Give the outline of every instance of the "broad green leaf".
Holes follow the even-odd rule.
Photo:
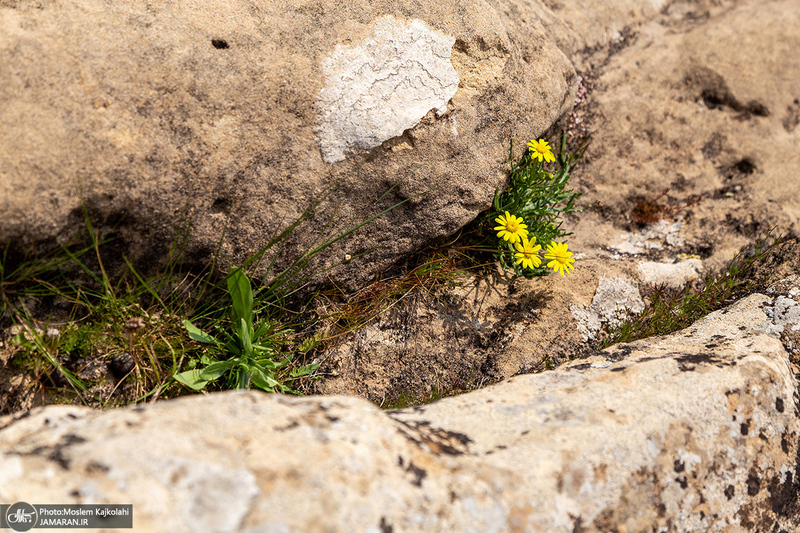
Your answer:
[[[262,389],[269,392],[274,392],[275,386],[280,387],[280,384],[274,379],[261,369],[257,367],[253,367],[251,370],[251,379],[253,384]]]
[[[194,390],[202,390],[209,381],[200,378],[201,371],[197,369],[182,372],[174,375],[174,379],[179,382]]]
[[[209,381],[217,379],[233,367],[240,361],[234,359],[230,360],[213,363],[204,368],[200,374],[200,378]]]
[[[212,343],[216,344],[218,342],[217,339],[201,330],[194,325],[188,320],[184,320],[183,324],[189,335],[193,340],[204,343]]]
[[[242,318],[252,331],[252,322],[253,296],[250,281],[246,274],[238,267],[233,267],[227,279],[228,290],[232,299],[232,322],[237,328]]]

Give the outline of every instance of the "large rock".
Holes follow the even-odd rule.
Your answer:
[[[622,345],[543,374],[519,376],[483,390],[412,409],[383,412],[363,400],[344,396],[295,398],[251,392],[214,394],[107,412],[65,405],[0,418],[0,500],[34,503],[132,503],[137,531],[384,531],[537,531],[542,532],[671,531],[796,531],[798,521],[798,390],[783,344],[764,329],[777,323],[763,310],[777,307],[779,298],[800,295],[795,278],[781,286],[785,296],[755,294],[673,336]]]
[[[539,20],[553,15],[539,3],[511,0],[491,4],[477,0],[419,4],[361,0],[346,6],[330,0],[296,1],[213,0],[196,3],[77,0],[68,2],[24,0],[0,5],[0,213],[0,243],[24,244],[67,236],[82,226],[81,198],[101,230],[121,222],[124,249],[140,260],[163,257],[178,228],[192,218],[188,257],[208,261],[224,234],[223,259],[240,261],[261,248],[337,182],[339,186],[309,224],[301,228],[287,250],[293,258],[310,246],[329,217],[335,216],[328,234],[345,229],[401,199],[414,199],[331,250],[315,267],[321,268],[374,248],[378,250],[347,265],[338,281],[364,278],[432,239],[452,233],[489,205],[496,187],[503,185],[509,138],[524,142],[545,130],[571,107],[576,78],[573,66]],[[562,24],[552,27],[562,33],[571,31]],[[395,183],[395,192],[377,201]]]
[[[654,254],[661,262],[681,253],[700,255],[706,267],[720,267],[740,248],[771,227],[797,234],[800,222],[798,167],[800,163],[799,99],[800,59],[792,51],[800,47],[800,4],[792,0],[766,3],[758,2],[697,6],[675,3],[660,17],[639,25],[606,61],[595,67],[593,90],[581,115],[595,133],[585,161],[575,169],[574,180],[590,209],[573,219],[574,247],[593,256],[614,258],[614,254]],[[656,250],[632,243],[643,225],[657,223],[659,218],[677,225],[670,239]]]

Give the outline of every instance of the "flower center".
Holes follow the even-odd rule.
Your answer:
[[[518,231],[519,227],[518,223],[514,220],[509,220],[506,225],[506,227],[507,231],[511,233],[515,233]]]

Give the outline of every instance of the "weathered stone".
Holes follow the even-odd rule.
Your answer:
[[[796,530],[798,486],[796,477],[798,444],[797,386],[783,347],[777,339],[753,331],[752,326],[768,319],[761,307],[772,298],[757,293],[675,335],[615,347],[547,373],[517,376],[487,389],[417,408],[383,412],[361,399],[342,397],[292,398],[251,392],[214,394],[107,412],[58,405],[0,419],[0,499],[10,502],[133,503],[135,528],[148,531],[587,531],[751,531]]]
[[[626,318],[632,314],[641,313],[644,309],[644,302],[641,297],[637,285],[631,280],[624,277],[610,278],[601,278],[591,304],[584,308],[573,304],[570,309],[576,321],[577,327],[584,341],[595,339],[603,326],[616,327]]]
[[[593,73],[594,85],[584,116],[594,134],[585,162],[572,174],[590,209],[573,219],[574,247],[591,256],[610,256],[608,246],[626,254],[651,254],[648,260],[664,262],[680,253],[699,254],[706,268],[721,268],[739,249],[771,227],[777,226],[778,232],[797,231],[800,213],[796,199],[800,194],[798,130],[791,127],[800,76],[800,59],[789,51],[800,46],[800,6],[792,0],[768,3],[748,2],[697,5],[670,3],[663,15],[636,26],[633,34]],[[633,218],[634,209],[645,201],[660,206],[662,220],[643,228]],[[633,239],[638,233],[681,223],[674,239]],[[681,6],[693,9],[681,17]]]
[[[638,267],[641,281],[646,284],[651,285],[665,285],[674,288],[679,288],[685,286],[686,284],[699,278],[699,274],[702,269],[702,260],[695,258],[683,261],[679,261],[674,263],[666,263],[645,261],[639,262]]]
[[[225,234],[221,262],[242,261],[301,215],[313,200],[339,184],[309,223],[299,229],[288,245],[286,261],[296,258],[314,242],[328,218],[335,215],[328,234],[349,228],[403,199],[414,199],[318,257],[310,272],[334,265],[348,255],[356,258],[336,272],[339,284],[363,280],[432,239],[452,234],[489,205],[496,187],[502,186],[509,139],[526,140],[542,132],[571,107],[575,78],[573,66],[539,21],[547,12],[540,4],[513,0],[494,5],[478,0],[426,4],[360,0],[343,8],[340,2],[216,0],[190,4],[168,1],[152,6],[129,0],[108,4],[94,0],[63,2],[21,0],[0,6],[0,50],[4,67],[0,72],[0,243],[25,244],[68,236],[82,227],[81,200],[101,231],[118,225],[123,249],[149,268],[165,256],[182,223],[193,223],[185,258],[207,262]],[[379,202],[392,184],[398,187]]]

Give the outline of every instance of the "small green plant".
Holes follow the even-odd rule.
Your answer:
[[[294,356],[290,350],[280,361],[275,360],[281,346],[293,331],[267,318],[260,320],[254,317],[252,288],[249,277],[240,268],[233,268],[227,278],[228,291],[232,301],[230,331],[221,331],[224,341],[202,331],[187,319],[183,323],[192,340],[211,345],[210,353],[200,358],[204,367],[192,369],[175,375],[175,379],[194,390],[201,390],[210,382],[229,374],[232,388],[242,389],[254,386],[268,392],[298,393],[286,384],[297,379],[312,374],[319,365],[311,364],[289,369]]]
[[[756,268],[784,238],[771,236],[773,229],[767,231],[765,235],[756,239],[753,245],[745,247],[733,258],[725,269],[718,273],[709,272],[699,284],[692,283],[681,289],[671,289],[665,286],[655,286],[648,295],[650,301],[642,313],[625,321],[606,338],[600,348],[605,348],[613,344],[631,342],[639,339],[668,334],[685,328],[704,316],[731,303],[740,297],[760,288],[753,274]]]
[[[492,211],[487,214],[487,222],[497,224],[493,229],[497,232],[496,255],[504,269],[513,269],[516,275],[530,277],[546,274],[549,267],[563,276],[572,271],[574,260],[566,242],[556,242],[571,234],[561,228],[563,214],[582,211],[574,205],[580,193],[567,189],[570,172],[576,161],[582,157],[589,143],[584,141],[575,153],[566,151],[566,133],[562,137],[560,153],[557,160],[548,143],[542,139],[529,141],[527,150],[516,164],[513,158],[513,141],[509,153],[509,161],[511,165],[510,184],[503,193],[495,192]],[[539,254],[545,245],[545,266]],[[557,162],[557,169],[548,169],[546,165]]]

